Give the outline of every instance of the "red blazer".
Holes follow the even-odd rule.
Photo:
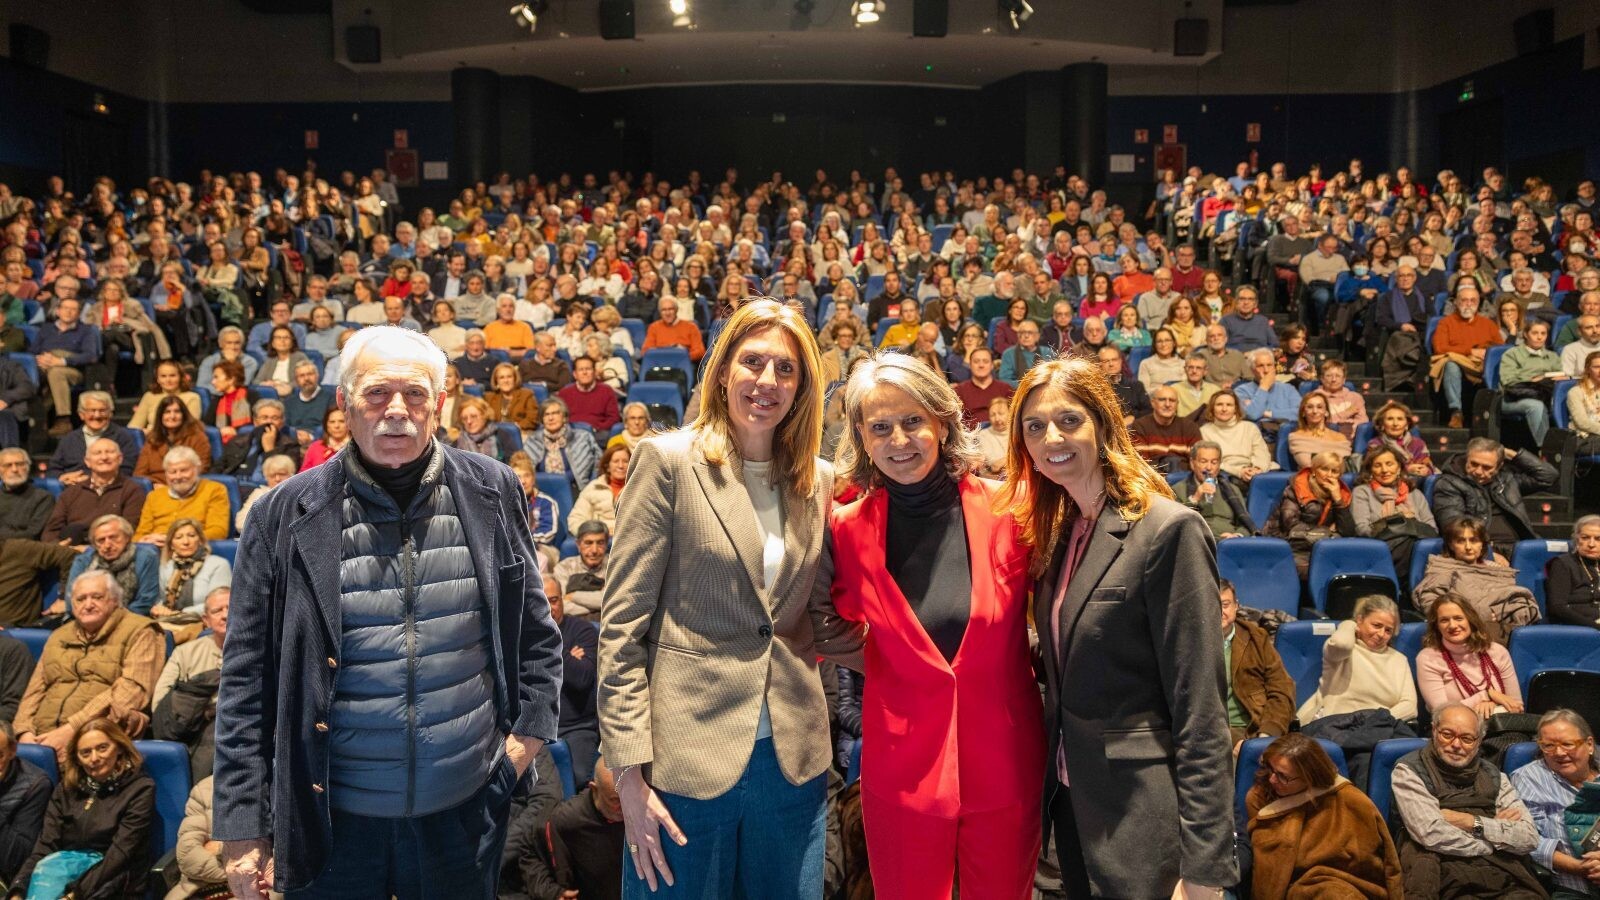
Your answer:
[[[1026,618],[1029,592],[1028,551],[1015,537],[1013,521],[990,510],[998,485],[967,474],[960,485],[971,566],[972,606],[968,627],[953,663],[949,663],[929,638],[885,565],[887,494],[874,489],[859,502],[832,512],[835,570],[831,594],[838,615],[870,625],[865,648],[866,685],[862,711],[862,789],[917,812],[944,817],[1038,801],[1042,794],[1045,752],[1041,695],[1032,669]]]

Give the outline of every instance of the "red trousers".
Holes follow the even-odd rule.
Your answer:
[[[927,815],[879,798],[864,788],[862,795],[864,827],[875,895],[886,900],[947,900],[959,876],[962,900],[1026,900],[1032,896],[1036,866],[1041,847],[1041,813],[1038,803],[960,814],[956,819]]]

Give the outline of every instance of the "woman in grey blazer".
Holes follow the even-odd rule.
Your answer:
[[[808,602],[825,532],[833,479],[831,467],[817,459],[823,419],[819,354],[810,329],[797,311],[768,299],[746,301],[731,317],[705,365],[701,413],[692,426],[640,440],[622,493],[601,616],[599,710],[603,756],[616,777],[627,833],[623,896],[809,898],[821,896],[825,830],[825,773],[831,758],[826,704],[814,651]]]
[[[1204,519],[1175,500],[1163,477],[1142,460],[1129,438],[1113,388],[1092,361],[1072,359],[1047,362],[1027,372],[1014,395],[1007,482],[998,503],[1012,510],[1024,540],[1033,547],[1034,608],[1047,691],[1045,710],[1050,744],[1044,797],[1069,898],[1216,898],[1238,881],[1233,851],[1231,752],[1223,699],[1225,680],[1214,542]]]

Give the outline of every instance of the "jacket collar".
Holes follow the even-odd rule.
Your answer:
[[[736,463],[713,465],[697,456],[693,471],[715,514],[728,536],[756,594],[764,600],[770,611],[785,595],[785,589],[797,576],[810,542],[813,529],[812,517],[816,507],[816,491],[806,498],[797,498],[785,487],[779,488],[783,508],[785,552],[783,563],[773,583],[764,586],[763,548],[748,491],[736,471]]]
[[[1322,788],[1311,788],[1295,794],[1277,798],[1260,809],[1257,815],[1259,820],[1281,816],[1301,807],[1312,803],[1339,790],[1345,785],[1351,783],[1343,776],[1336,776],[1334,783]]]
[[[1125,536],[1132,526],[1116,503],[1108,498],[1096,522],[1088,544],[1071,578],[1062,606],[1059,632],[1049,624],[1049,617],[1070,536],[1070,529],[1064,524],[1052,554],[1051,562],[1035,596],[1037,622],[1046,623],[1037,630],[1047,638],[1054,659],[1060,656],[1059,642],[1062,634],[1070,635],[1075,628],[1077,618],[1094,590],[1121,552]]]

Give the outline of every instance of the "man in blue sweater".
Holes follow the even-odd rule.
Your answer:
[[[1268,319],[1259,313],[1259,299],[1254,287],[1246,285],[1239,288],[1235,296],[1235,311],[1223,316],[1220,322],[1227,331],[1229,348],[1245,353],[1262,348],[1276,348],[1280,342]]]
[[[39,328],[31,349],[42,377],[51,408],[57,418],[49,430],[52,436],[59,437],[71,430],[71,388],[83,381],[84,369],[100,358],[100,338],[97,328],[79,322],[81,307],[79,300],[64,297],[58,300],[55,321]]]

